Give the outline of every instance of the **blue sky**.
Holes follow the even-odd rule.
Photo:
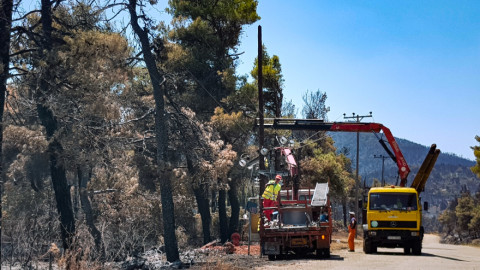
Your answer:
[[[373,111],[373,118],[365,118],[364,121],[379,122],[390,128],[394,136],[406,139],[428,146],[435,142],[440,150],[474,160],[474,155],[470,147],[478,144],[474,138],[480,131],[480,1],[404,0],[336,1],[304,0],[300,1],[282,0],[259,0],[258,13],[262,19],[256,23],[247,27],[241,39],[240,52],[245,52],[240,58],[238,73],[249,74],[257,53],[257,27],[262,24],[263,42],[270,55],[279,55],[284,77],[284,99],[293,101],[297,108],[299,117],[303,105],[302,96],[307,90],[313,91],[320,90],[327,93],[327,105],[331,110],[328,114],[329,121],[343,121],[343,112],[350,116],[354,112],[363,116]],[[170,17],[162,12],[167,3],[161,3],[149,12],[159,12],[158,18],[169,22]],[[24,1],[23,4],[27,11],[40,4],[36,1]]]
[[[444,152],[452,153],[473,160],[474,156],[470,146],[478,145],[474,137],[480,133],[480,1],[302,1],[260,0],[257,12],[262,18],[259,22],[246,28],[239,51],[245,51],[240,60],[239,74],[250,73],[257,50],[257,26],[262,25],[263,42],[269,54],[280,56],[284,78],[284,98],[293,101],[300,113],[303,105],[302,96],[307,90],[314,91],[318,89],[327,93],[327,104],[331,110],[328,115],[329,121],[343,121],[343,113],[352,116],[352,111],[363,116],[373,111],[373,118],[365,118],[365,121],[381,123],[390,128],[394,136],[407,139],[428,146],[433,143]]]

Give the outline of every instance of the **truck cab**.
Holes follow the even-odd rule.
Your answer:
[[[363,225],[364,233],[364,252],[368,254],[377,252],[377,247],[387,247],[392,248],[399,247],[403,247],[405,255],[411,252],[416,255],[421,255],[422,242],[424,231],[422,224],[422,209],[418,192],[415,188],[392,186],[387,187],[371,188],[368,194],[368,199],[366,207],[366,224]]]

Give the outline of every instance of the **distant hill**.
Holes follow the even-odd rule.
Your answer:
[[[474,166],[476,162],[448,153],[442,152],[439,157],[426,185],[425,191],[422,195],[424,201],[428,201],[433,208],[431,212],[435,214],[444,209],[447,205],[447,201],[452,199],[459,194],[463,187],[468,189],[472,192],[477,191],[480,187],[480,180],[471,172],[470,167]],[[374,133],[360,133],[359,173],[363,185],[364,180],[367,186],[371,186],[374,178],[381,180],[382,176],[382,158],[374,158],[374,155],[379,155],[388,156],[376,137]],[[407,185],[411,184],[428,151],[430,146],[425,146],[403,139],[395,138],[411,170]],[[330,132],[329,135],[334,139],[337,151],[347,151],[347,156],[352,160],[352,164],[355,170],[356,160],[356,133],[346,132]],[[386,158],[384,165],[385,167],[384,176],[386,184],[396,184],[398,168],[391,158]],[[442,145],[437,145],[438,149],[442,150]],[[385,137],[382,138],[386,141]]]

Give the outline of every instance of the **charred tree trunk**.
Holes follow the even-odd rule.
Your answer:
[[[67,181],[64,164],[59,158],[63,152],[63,148],[61,144],[54,135],[57,130],[57,120],[50,109],[45,105],[44,96],[50,93],[50,86],[48,82],[54,77],[50,74],[48,66],[53,64],[47,62],[47,68],[44,68],[44,72],[40,78],[39,87],[40,93],[37,93],[37,110],[40,121],[45,128],[47,140],[49,141],[48,151],[51,177],[57,205],[57,209],[60,215],[61,227],[61,231],[63,246],[66,250],[72,245],[72,239],[75,234],[75,222],[72,205],[70,190]],[[41,19],[43,34],[42,49],[46,51],[45,59],[49,59],[49,56],[52,52],[52,23],[51,8],[52,2],[48,0],[42,0],[41,13]]]
[[[226,209],[226,191],[222,189],[218,191],[218,202],[219,222],[220,234],[221,242],[224,243],[228,240],[229,236],[228,235],[228,221]]]
[[[212,189],[211,194],[211,212],[214,213],[217,211],[218,205],[217,195],[217,191]]]
[[[73,238],[75,234],[75,222],[70,191],[70,189],[67,182],[65,170],[63,162],[58,160],[59,154],[63,152],[63,148],[57,140],[53,139],[49,146],[48,153],[49,154],[51,178],[55,196],[58,211],[60,215],[60,222],[63,248],[68,249],[71,247]]]
[[[95,225],[92,207],[89,198],[87,189],[87,185],[91,177],[91,170],[86,168],[87,167],[81,168],[79,167],[77,170],[79,181],[79,189],[81,205],[83,211],[85,215],[85,220],[88,227],[90,233],[94,240],[95,246],[99,255],[100,260],[103,261],[105,258],[105,251],[103,243],[102,236],[100,232]]]
[[[7,92],[6,86],[9,75],[10,51],[10,36],[12,20],[13,0],[2,0],[1,8],[0,13],[0,32],[4,33],[0,37],[0,50],[1,61],[0,87],[0,201],[1,203],[3,196],[3,156],[2,152],[3,134],[3,117],[5,100],[5,96]],[[0,234],[1,236],[2,218],[2,207],[0,203]],[[0,262],[2,262],[2,256],[3,252],[0,252]],[[0,238],[0,249],[1,251],[2,243]]]
[[[163,75],[157,67],[154,56],[151,50],[151,46],[148,35],[147,28],[142,29],[138,23],[139,17],[136,11],[137,5],[136,0],[129,0],[128,10],[131,18],[130,22],[135,33],[139,39],[143,56],[152,84],[155,103],[155,129],[157,152],[156,160],[158,166],[160,181],[162,212],[164,230],[165,250],[168,262],[172,262],[180,260],[178,249],[178,245],[175,233],[175,228],[174,205],[172,193],[171,176],[171,166],[168,160],[167,153],[168,139],[167,126],[168,128],[165,108],[163,82],[161,81]]]
[[[239,221],[240,209],[240,205],[238,197],[238,182],[232,181],[230,181],[230,189],[228,190],[228,194],[231,206],[231,214],[230,219],[228,236],[230,237],[233,233],[238,232]]]
[[[208,189],[209,188],[204,185],[202,185],[197,188],[193,188],[199,212],[201,216],[202,223],[203,237],[203,243],[206,244],[210,242],[211,240],[211,235],[210,231],[211,223],[211,217],[209,205],[208,193]]]
[[[211,217],[209,201],[208,196],[209,198],[209,189],[207,184],[199,184],[197,185],[193,184],[194,187],[193,190],[196,200],[199,212],[201,216],[202,224],[202,228],[204,239],[203,241],[205,245],[211,241],[211,235],[210,231],[211,223]],[[191,175],[196,175],[196,168],[193,164],[192,159],[187,156],[187,167]]]

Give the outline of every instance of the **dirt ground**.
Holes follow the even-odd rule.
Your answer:
[[[250,245],[250,255],[248,255],[248,243],[242,242],[240,246],[236,246],[233,254],[227,254],[223,252],[216,253],[205,260],[204,262],[192,265],[190,269],[242,269],[247,269],[262,268],[262,266],[273,265],[281,266],[289,264],[289,260],[298,259],[293,256],[285,260],[269,261],[266,256],[260,256],[260,247],[258,243]],[[342,231],[333,233],[332,237],[331,250],[332,253],[337,253],[341,250],[348,250],[348,245],[347,240],[348,236],[347,232]],[[362,251],[363,240],[359,237],[355,241],[355,249],[358,251]],[[314,255],[313,254],[304,259],[315,259]]]
[[[213,270],[246,269],[255,269],[267,267],[279,267],[286,266],[294,261],[299,259],[303,261],[314,260],[323,260],[317,259],[314,255],[304,258],[297,258],[293,256],[283,260],[269,261],[267,256],[260,256],[260,247],[258,242],[253,242],[248,248],[248,242],[243,241],[240,246],[234,246],[230,243],[226,245],[219,245],[212,242],[211,244],[198,249],[186,251],[182,252],[182,266],[169,265],[163,253],[154,250],[147,252],[138,258],[130,258],[123,262],[110,262],[97,269],[165,269],[181,268]],[[341,252],[346,252],[348,246],[347,241],[348,233],[343,232],[335,232],[332,236],[331,252],[334,254]],[[32,264],[32,269],[49,269],[48,262],[36,262]],[[18,265],[13,266],[2,265],[2,269],[6,269],[19,270],[24,268]],[[359,253],[362,249],[362,241],[359,237],[355,242]],[[77,269],[92,269],[87,264],[83,267]],[[53,269],[60,269],[54,262]]]

